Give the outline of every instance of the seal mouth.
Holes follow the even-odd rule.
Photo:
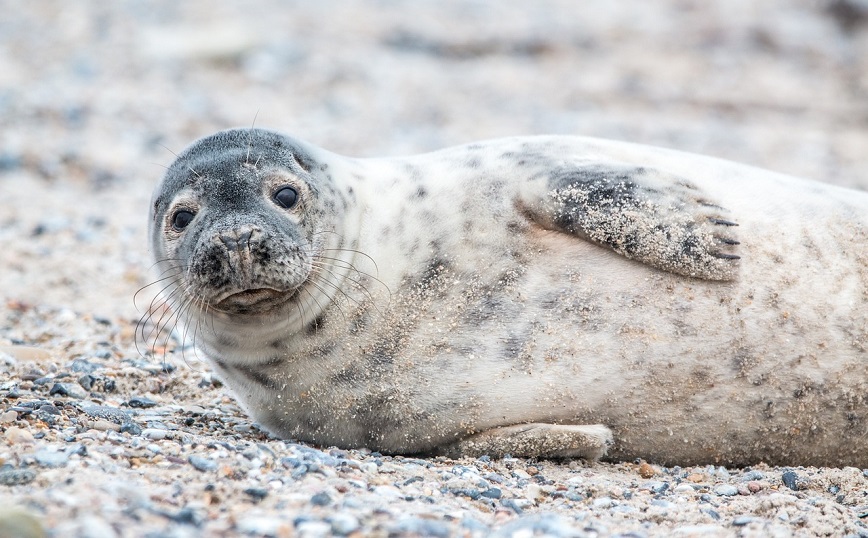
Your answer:
[[[241,313],[263,311],[270,310],[279,306],[291,299],[295,294],[294,290],[287,291],[270,288],[254,288],[231,294],[221,300],[214,305],[215,308],[226,312],[236,312]]]

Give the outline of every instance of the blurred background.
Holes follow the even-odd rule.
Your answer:
[[[868,188],[868,0],[619,0],[600,2],[502,0],[258,1],[233,2],[2,0],[0,24],[0,310],[36,305],[125,319],[137,317],[131,296],[148,281],[147,208],[151,190],[177,151],[196,138],[226,127],[253,125],[279,129],[339,153],[356,156],[411,154],[485,138],[534,134],[582,134],[657,145],[712,155],[855,188]]]

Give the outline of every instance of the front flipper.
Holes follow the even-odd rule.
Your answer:
[[[738,271],[737,241],[733,233],[736,223],[726,215],[727,211],[704,197],[699,189],[683,178],[652,169],[618,164],[594,164],[563,167],[527,184],[517,203],[529,218],[545,228],[572,234],[611,249],[621,255],[676,274],[711,280],[733,280]],[[539,189],[545,181],[545,189]]]
[[[540,423],[530,423],[497,428],[479,433],[442,448],[437,453],[450,457],[478,457],[484,455],[500,458],[508,454],[515,457],[554,458],[581,458],[593,462],[604,456],[613,442],[613,437],[610,429],[602,425],[560,425]]]

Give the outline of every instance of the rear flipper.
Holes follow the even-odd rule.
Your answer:
[[[612,430],[603,425],[560,425],[540,423],[529,423],[497,428],[476,434],[439,449],[439,454],[451,457],[476,457],[487,455],[498,458],[508,454],[515,457],[528,457],[554,459],[565,458],[581,458],[593,462],[604,456],[613,442]]]

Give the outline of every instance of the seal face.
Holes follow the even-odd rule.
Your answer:
[[[170,316],[156,320],[157,327],[183,326],[182,335],[201,350],[254,418],[276,435],[321,444],[369,448],[394,453],[636,458],[668,463],[868,465],[868,195],[716,160],[654,148],[575,137],[538,137],[495,140],[407,158],[353,160],[263,129],[234,129],[202,138],[179,155],[154,193],[150,223],[152,247]]]

